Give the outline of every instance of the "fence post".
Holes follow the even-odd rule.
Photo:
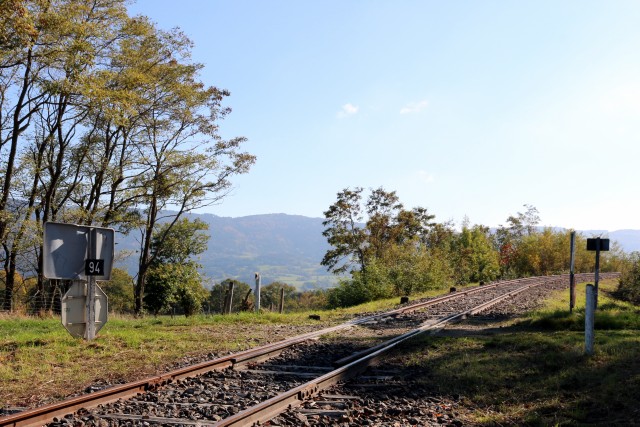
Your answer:
[[[595,288],[591,283],[586,286],[585,324],[585,355],[592,355],[594,351],[594,337],[595,309],[596,299]]]
[[[574,273],[575,259],[575,231],[571,231],[570,252],[570,310],[570,314],[575,306],[575,298],[576,300],[575,291],[575,277]]]
[[[228,289],[226,294],[224,310],[224,314],[230,314],[231,312],[233,297],[234,286],[234,282],[230,282],[228,285]]]
[[[284,309],[284,288],[283,286],[280,290],[280,296],[279,309],[279,313],[282,314]]]
[[[255,311],[258,312],[260,311],[260,292],[261,278],[259,273],[255,273]]]

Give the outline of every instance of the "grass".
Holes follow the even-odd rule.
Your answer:
[[[638,307],[619,301],[612,296],[615,282],[601,282],[600,304],[596,316],[596,337],[595,354],[590,357],[584,356],[584,283],[578,287],[577,307],[572,314],[568,312],[568,292],[557,292],[539,311],[495,325],[494,332],[452,338],[445,336],[421,336],[397,351],[389,360],[404,365],[411,373],[411,377],[423,385],[431,395],[461,395],[470,411],[465,415],[471,424],[488,425],[629,425],[640,419],[637,397],[640,393],[640,312]],[[129,381],[152,375],[170,367],[184,358],[208,353],[222,355],[347,320],[357,314],[394,308],[400,300],[395,298],[346,309],[316,312],[322,321],[310,320],[307,313],[276,314],[272,313],[242,313],[229,316],[151,317],[140,319],[112,316],[93,342],[74,339],[64,329],[57,318],[39,319],[20,317],[0,317],[0,406],[33,406],[62,398],[81,391],[91,384]],[[436,295],[443,291],[434,291],[413,298]]]
[[[399,297],[344,309],[314,312],[320,316],[320,321],[309,319],[309,312],[284,314],[270,313],[240,313],[227,316],[218,315],[185,317],[151,316],[139,319],[112,315],[92,343],[71,337],[61,324],[59,318],[36,318],[0,315],[0,407],[28,407],[57,400],[82,391],[91,384],[125,382],[150,376],[168,369],[184,358],[207,354],[222,355],[256,346],[345,321],[360,313],[391,309],[399,304]],[[432,291],[414,298],[441,293],[443,291]]]
[[[640,417],[638,398],[640,394],[640,336],[638,332],[640,312],[637,307],[616,300],[607,295],[616,285],[612,282],[602,283],[598,310],[596,316],[596,337],[595,354],[589,357],[584,354],[584,297],[578,299],[575,313],[568,313],[568,292],[557,293],[544,308],[532,314],[500,326],[499,333],[454,338],[443,336],[425,336],[417,339],[391,359],[406,366],[416,380],[435,393],[464,396],[468,404],[476,408],[469,416],[471,422],[483,425],[634,425]]]
[[[56,318],[37,319],[22,317],[0,317],[0,406],[28,407],[60,399],[81,391],[91,384],[124,382],[153,375],[170,367],[185,357],[207,354],[226,354],[298,334],[321,325],[302,314],[283,315],[270,313],[243,313],[229,316],[149,317],[138,319],[115,316],[109,319],[94,341],[89,342],[71,337]],[[324,314],[323,324],[336,323],[338,314]]]

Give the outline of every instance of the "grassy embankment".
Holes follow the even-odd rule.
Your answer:
[[[577,309],[571,315],[568,311],[568,291],[556,293],[542,309],[521,318],[510,320],[501,324],[484,325],[494,329],[455,337],[445,335],[420,337],[394,356],[395,362],[411,368],[413,377],[435,394],[464,396],[463,401],[474,410],[470,413],[470,421],[483,425],[633,425],[640,423],[640,308],[617,300],[611,295],[617,284],[613,281],[602,282],[596,321],[595,354],[589,357],[584,354],[584,284],[578,286]]]
[[[403,347],[392,359],[412,369],[412,377],[423,383],[432,395],[460,395],[472,410],[468,415],[474,423],[489,425],[626,425],[640,419],[638,400],[640,393],[640,312],[638,308],[618,301],[607,293],[615,288],[615,282],[603,282],[601,286],[600,304],[596,319],[596,339],[595,356],[584,356],[584,286],[579,286],[577,309],[570,315],[567,309],[568,292],[559,292],[541,311],[499,324],[498,333],[483,333],[460,337],[424,336]],[[308,313],[278,315],[270,313],[185,318],[149,317],[143,319],[111,318],[92,343],[70,337],[56,319],[0,318],[0,406],[26,406],[53,400],[81,391],[90,384],[131,380],[159,372],[187,356],[210,353],[222,355],[346,320],[356,313],[392,308],[398,301],[394,299],[343,310],[320,312],[321,322],[308,319]]]
[[[42,319],[25,317],[0,315],[0,407],[27,407],[56,400],[81,392],[87,387],[94,384],[124,382],[147,377],[167,370],[185,358],[209,354],[219,356],[253,347],[345,321],[357,313],[389,309],[399,302],[394,298],[347,309],[315,312],[321,316],[321,321],[309,319],[309,312],[285,314],[265,313],[241,313],[228,316],[194,316],[190,318],[161,316],[138,319],[112,315],[94,341],[89,342],[71,337],[56,317]],[[435,295],[444,291],[432,291],[428,295]]]

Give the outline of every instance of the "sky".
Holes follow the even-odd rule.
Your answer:
[[[640,2],[633,0],[437,1],[423,0],[139,0],[128,7],[131,15],[146,15],[162,29],[180,28],[193,42],[193,60],[203,64],[202,82],[231,91],[225,103],[234,111],[219,124],[222,137],[248,137],[244,149],[258,157],[250,173],[234,179],[234,190],[221,204],[207,208],[206,212],[231,217],[275,213],[321,217],[343,189],[358,187],[395,191],[406,208],[425,207],[439,220],[496,226],[506,223],[507,217],[526,210],[525,204],[538,208],[542,225],[588,230],[640,229],[640,167]]]

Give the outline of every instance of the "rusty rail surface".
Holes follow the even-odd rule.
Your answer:
[[[215,426],[239,426],[269,420],[289,407],[298,405],[309,397],[339,381],[355,375],[365,369],[378,357],[399,343],[428,330],[436,329],[449,322],[459,320],[483,310],[533,286],[560,280],[568,280],[569,275],[535,277],[498,282],[450,293],[440,297],[402,307],[397,309],[352,320],[339,325],[304,334],[274,343],[269,344],[175,370],[159,375],[72,398],[59,402],[5,416],[0,418],[0,427],[9,426],[24,427],[39,426],[82,408],[88,409],[120,399],[126,399],[136,395],[188,377],[193,377],[210,371],[223,369],[266,359],[279,353],[286,348],[315,337],[378,319],[418,310],[446,301],[493,288],[511,284],[526,284],[524,286],[465,312],[447,316],[437,321],[401,335],[374,347],[339,361],[343,366],[318,378],[219,422]],[[576,282],[593,280],[594,274],[575,274]],[[619,277],[619,273],[600,273],[602,279]]]
[[[550,276],[524,279],[525,284],[521,287],[462,312],[443,317],[434,323],[430,323],[391,339],[381,344],[335,362],[347,364],[308,382],[244,410],[232,416],[213,424],[214,427],[237,427],[253,425],[258,425],[269,420],[290,408],[299,406],[306,400],[343,380],[348,379],[360,373],[375,362],[381,356],[399,344],[425,332],[441,328],[448,323],[458,321],[489,308],[532,287],[559,281],[566,277],[560,276]],[[446,301],[452,297],[448,295],[438,299],[438,302]],[[467,295],[470,291],[458,292],[456,296]],[[518,281],[510,281],[512,285]],[[427,305],[421,302],[422,307]],[[406,311],[406,307],[400,310]]]

